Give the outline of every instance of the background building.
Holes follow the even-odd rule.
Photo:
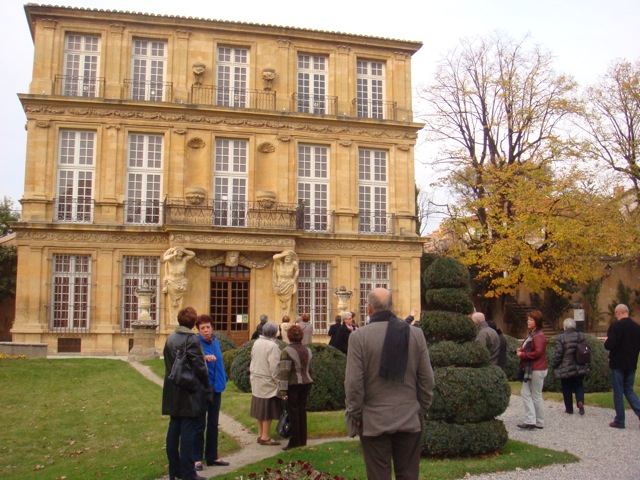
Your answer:
[[[155,291],[149,314],[159,325],[156,344],[159,349],[175,324],[175,308],[190,305],[213,316],[216,330],[226,333],[238,344],[247,341],[262,312],[278,322],[283,312],[310,312],[320,342],[338,309],[334,293],[341,285],[354,292],[349,305],[363,324],[366,292],[377,285],[395,291],[395,308],[401,316],[420,306],[420,259],[423,245],[416,233],[413,151],[420,125],[412,121],[411,57],[422,43],[277,26],[28,4],[25,8],[34,43],[34,68],[28,94],[19,94],[27,119],[28,138],[22,219],[14,228],[18,250],[18,279],[13,341],[48,343],[50,353],[70,351],[86,354],[126,354],[132,345],[132,324],[138,318],[137,288],[145,283]],[[274,255],[289,251],[297,266],[289,305],[277,294]],[[178,246],[183,258],[165,261]]]

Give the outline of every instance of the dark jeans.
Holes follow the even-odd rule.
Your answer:
[[[166,440],[166,450],[169,463],[169,473],[171,477],[179,477],[183,480],[192,480],[196,475],[193,459],[193,455],[195,431],[198,421],[198,417],[183,417],[171,416],[169,423]]]
[[[385,434],[378,436],[360,436],[368,480],[392,480],[391,462],[393,458],[393,468],[396,480],[414,480],[419,478],[419,468],[422,432],[398,432],[391,434]]]
[[[561,384],[565,407],[568,412],[573,412],[573,393],[575,392],[576,403],[580,403],[584,404],[584,395],[583,376],[578,376],[567,379],[561,379]]]
[[[617,369],[611,369],[612,373],[613,393],[614,406],[616,413],[614,421],[621,426],[625,426],[625,408],[623,395],[636,415],[640,418],[640,400],[633,389],[635,377],[635,370],[631,371],[625,371]]]
[[[307,445],[307,413],[308,399],[312,384],[306,384],[304,385],[289,385],[287,393],[288,399],[287,403],[292,435],[289,440],[287,447],[292,448]]]
[[[207,408],[202,416],[198,418],[198,423],[195,434],[194,451],[194,462],[202,461],[204,457],[208,463],[218,459],[218,430],[219,416],[221,405],[221,392],[213,392],[213,401],[207,403]],[[205,448],[205,428],[206,430],[206,451]]]

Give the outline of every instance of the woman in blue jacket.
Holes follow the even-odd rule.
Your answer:
[[[228,466],[228,462],[221,460],[218,456],[218,426],[221,403],[221,393],[225,390],[227,379],[224,367],[222,353],[219,343],[213,332],[212,318],[208,315],[199,315],[195,325],[199,332],[198,337],[202,345],[208,370],[208,379],[213,391],[212,398],[208,399],[205,412],[200,418],[197,426],[194,445],[195,457],[195,469],[200,472],[203,468],[202,461],[204,457],[208,466]],[[205,441],[205,429],[206,431],[206,444]]]

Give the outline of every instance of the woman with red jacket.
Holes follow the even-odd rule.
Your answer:
[[[544,428],[544,404],[542,396],[542,390],[548,367],[546,359],[546,339],[542,330],[543,324],[543,314],[537,310],[532,310],[527,317],[527,326],[530,333],[523,343],[522,347],[517,349],[517,354],[520,359],[520,368],[523,375],[523,382],[521,392],[525,413],[524,423],[516,425],[520,428],[525,429]]]

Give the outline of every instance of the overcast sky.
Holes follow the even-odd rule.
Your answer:
[[[630,60],[640,59],[640,43],[638,37],[640,14],[640,0],[394,0],[387,3],[346,0],[326,0],[316,3],[285,0],[270,1],[172,0],[61,0],[55,3],[64,6],[106,9],[299,27],[417,41],[422,41],[424,45],[412,59],[413,87],[431,82],[435,61],[458,44],[462,37],[488,34],[497,29],[517,38],[529,33],[534,41],[543,45],[555,55],[557,72],[573,75],[583,87],[597,81],[613,60],[624,58]],[[26,118],[16,93],[27,93],[32,73],[33,44],[24,12],[24,2],[17,0],[3,0],[0,35],[0,65],[4,66],[0,81],[0,104],[2,108],[0,123],[0,157],[2,164],[0,175],[0,197],[7,195],[17,202],[23,195],[26,138],[25,126]],[[418,183],[426,188],[432,174],[421,163],[429,153],[429,148],[421,147],[416,150],[416,175]]]

